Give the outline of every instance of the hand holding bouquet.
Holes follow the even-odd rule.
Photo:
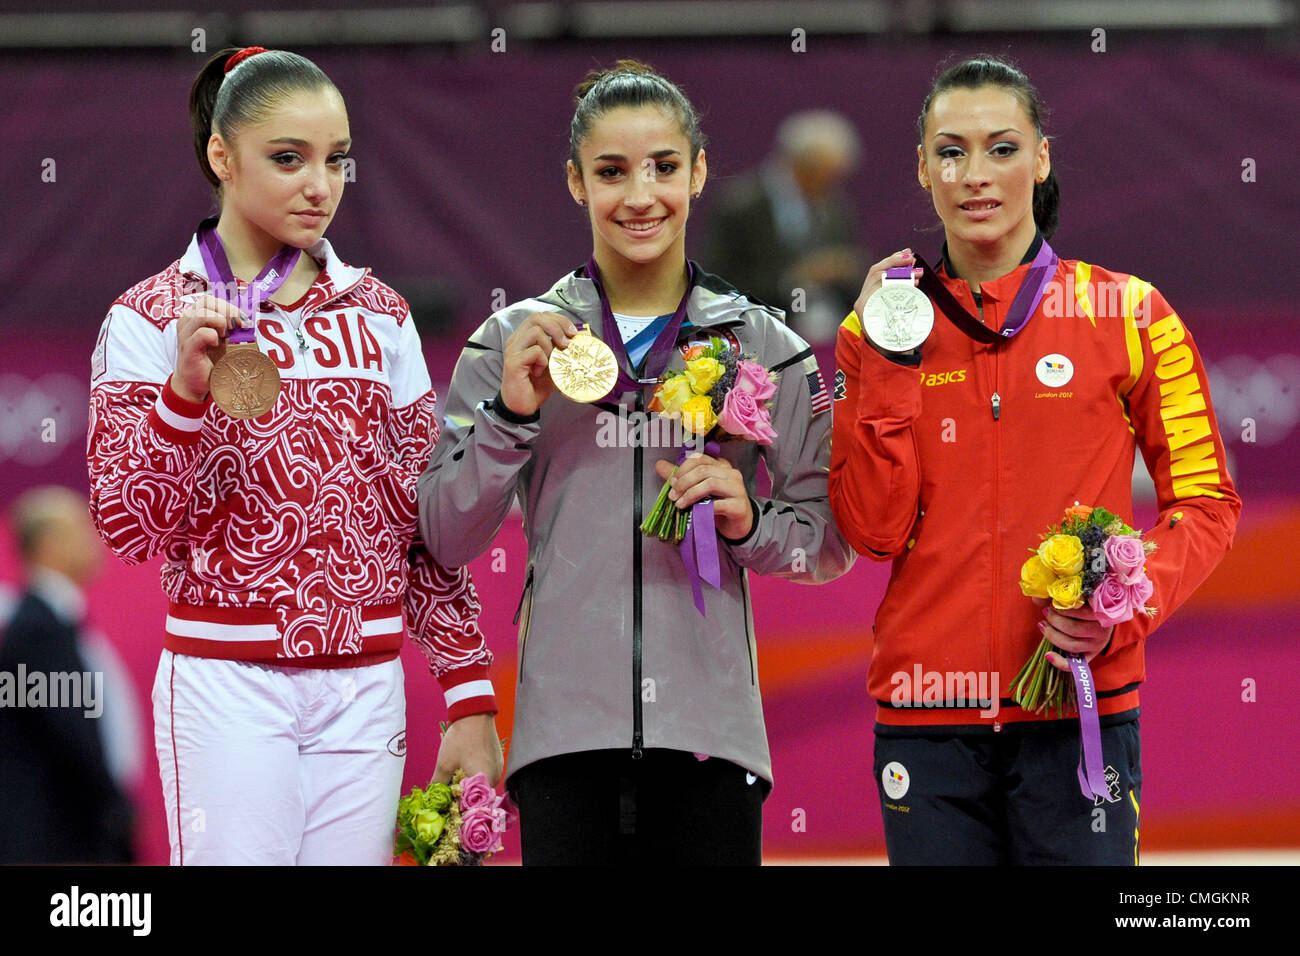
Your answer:
[[[1155,549],[1155,543],[1142,541],[1140,534],[1105,509],[1076,505],[1066,511],[1062,525],[1050,528],[1033,555],[1022,565],[1020,587],[1025,596],[1051,600],[1053,607],[1063,611],[1088,606],[1102,626],[1110,627],[1129,621],[1137,611],[1153,616],[1157,609],[1146,605],[1154,589],[1144,570],[1146,555]],[[1051,666],[1044,656],[1055,648],[1045,637],[1012,681],[1012,696],[1023,709],[1036,713],[1055,708],[1058,717],[1076,709],[1074,682]]]
[[[770,444],[776,435],[771,425],[768,403],[777,390],[766,368],[746,359],[715,336],[707,346],[698,345],[687,351],[685,369],[664,377],[657,389],[648,410],[681,422],[684,431],[695,437],[694,446],[702,451],[711,437],[719,432],[734,439]],[[677,508],[669,498],[671,474],[641,527],[643,533],[670,543],[678,543],[684,538],[690,519],[690,510]]]
[[[400,865],[427,865],[436,866],[481,865],[484,860],[502,848],[500,836],[507,829],[509,814],[506,797],[496,794],[483,773],[466,776],[463,770],[458,770],[449,784],[431,782],[427,788],[412,788],[410,793],[399,800],[394,855]]]

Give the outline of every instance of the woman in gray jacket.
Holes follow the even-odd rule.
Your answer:
[[[833,525],[828,500],[830,404],[812,352],[783,322],[783,316],[686,260],[684,222],[706,179],[705,152],[695,110],[677,87],[642,64],[622,60],[615,68],[589,75],[576,91],[567,184],[576,202],[590,210],[593,258],[536,298],[516,303],[492,315],[471,337],[454,371],[441,438],[419,488],[422,536],[436,558],[449,566],[464,565],[488,549],[517,495],[523,510],[530,560],[519,616],[518,687],[507,784],[520,810],[524,863],[760,863],[762,803],[773,780],[757,678],[748,571],[816,584],[848,570],[854,554]],[[772,445],[725,441],[716,455],[694,453],[669,480],[681,443],[670,422],[646,411],[654,383],[666,369],[681,369],[686,348],[720,337],[775,375]],[[698,611],[679,549],[638,531],[666,478],[677,508],[713,497],[722,587],[705,590],[706,617]],[[617,384],[603,399],[583,404],[555,391],[548,367],[553,350],[566,348],[580,330],[608,340],[616,326],[621,369]],[[759,497],[755,481],[760,454],[772,478],[771,498]]]

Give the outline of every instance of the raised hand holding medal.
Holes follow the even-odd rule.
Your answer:
[[[232,328],[226,341],[215,352],[208,387],[216,404],[231,417],[242,419],[256,418],[273,408],[281,388],[279,373],[274,364],[256,345],[255,324],[261,302],[271,297],[287,279],[302,253],[301,249],[284,245],[242,293],[228,261],[213,218],[199,225],[198,242],[210,283],[218,298],[234,299],[247,323]]]
[[[868,274],[855,308],[863,329],[864,338],[881,352],[894,354],[910,352],[920,347],[932,331],[934,314],[929,298],[915,286],[913,268],[915,261],[910,249],[905,249],[873,265]]]

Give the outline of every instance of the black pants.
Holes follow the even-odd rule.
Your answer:
[[[1138,720],[1131,720],[1101,729],[1105,774],[1114,803],[1083,796],[1076,774],[1079,752],[1078,722],[1066,721],[981,735],[881,736],[877,727],[874,768],[882,809],[890,865],[1137,865],[1142,773]]]
[[[523,865],[761,865],[762,806],[771,784],[716,756],[700,762],[692,753],[651,748],[635,761],[630,750],[600,750],[561,755],[531,763],[510,776],[507,787],[519,810]]]

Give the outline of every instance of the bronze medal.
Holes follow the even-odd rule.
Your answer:
[[[618,362],[612,349],[584,327],[572,338],[564,349],[552,349],[549,360],[549,371],[557,389],[575,402],[588,403],[599,401],[609,394],[618,379]]]
[[[209,390],[216,404],[231,417],[239,419],[256,418],[271,410],[277,401],[281,388],[281,380],[275,364],[254,343],[222,344],[220,357],[215,357],[209,381]]]

